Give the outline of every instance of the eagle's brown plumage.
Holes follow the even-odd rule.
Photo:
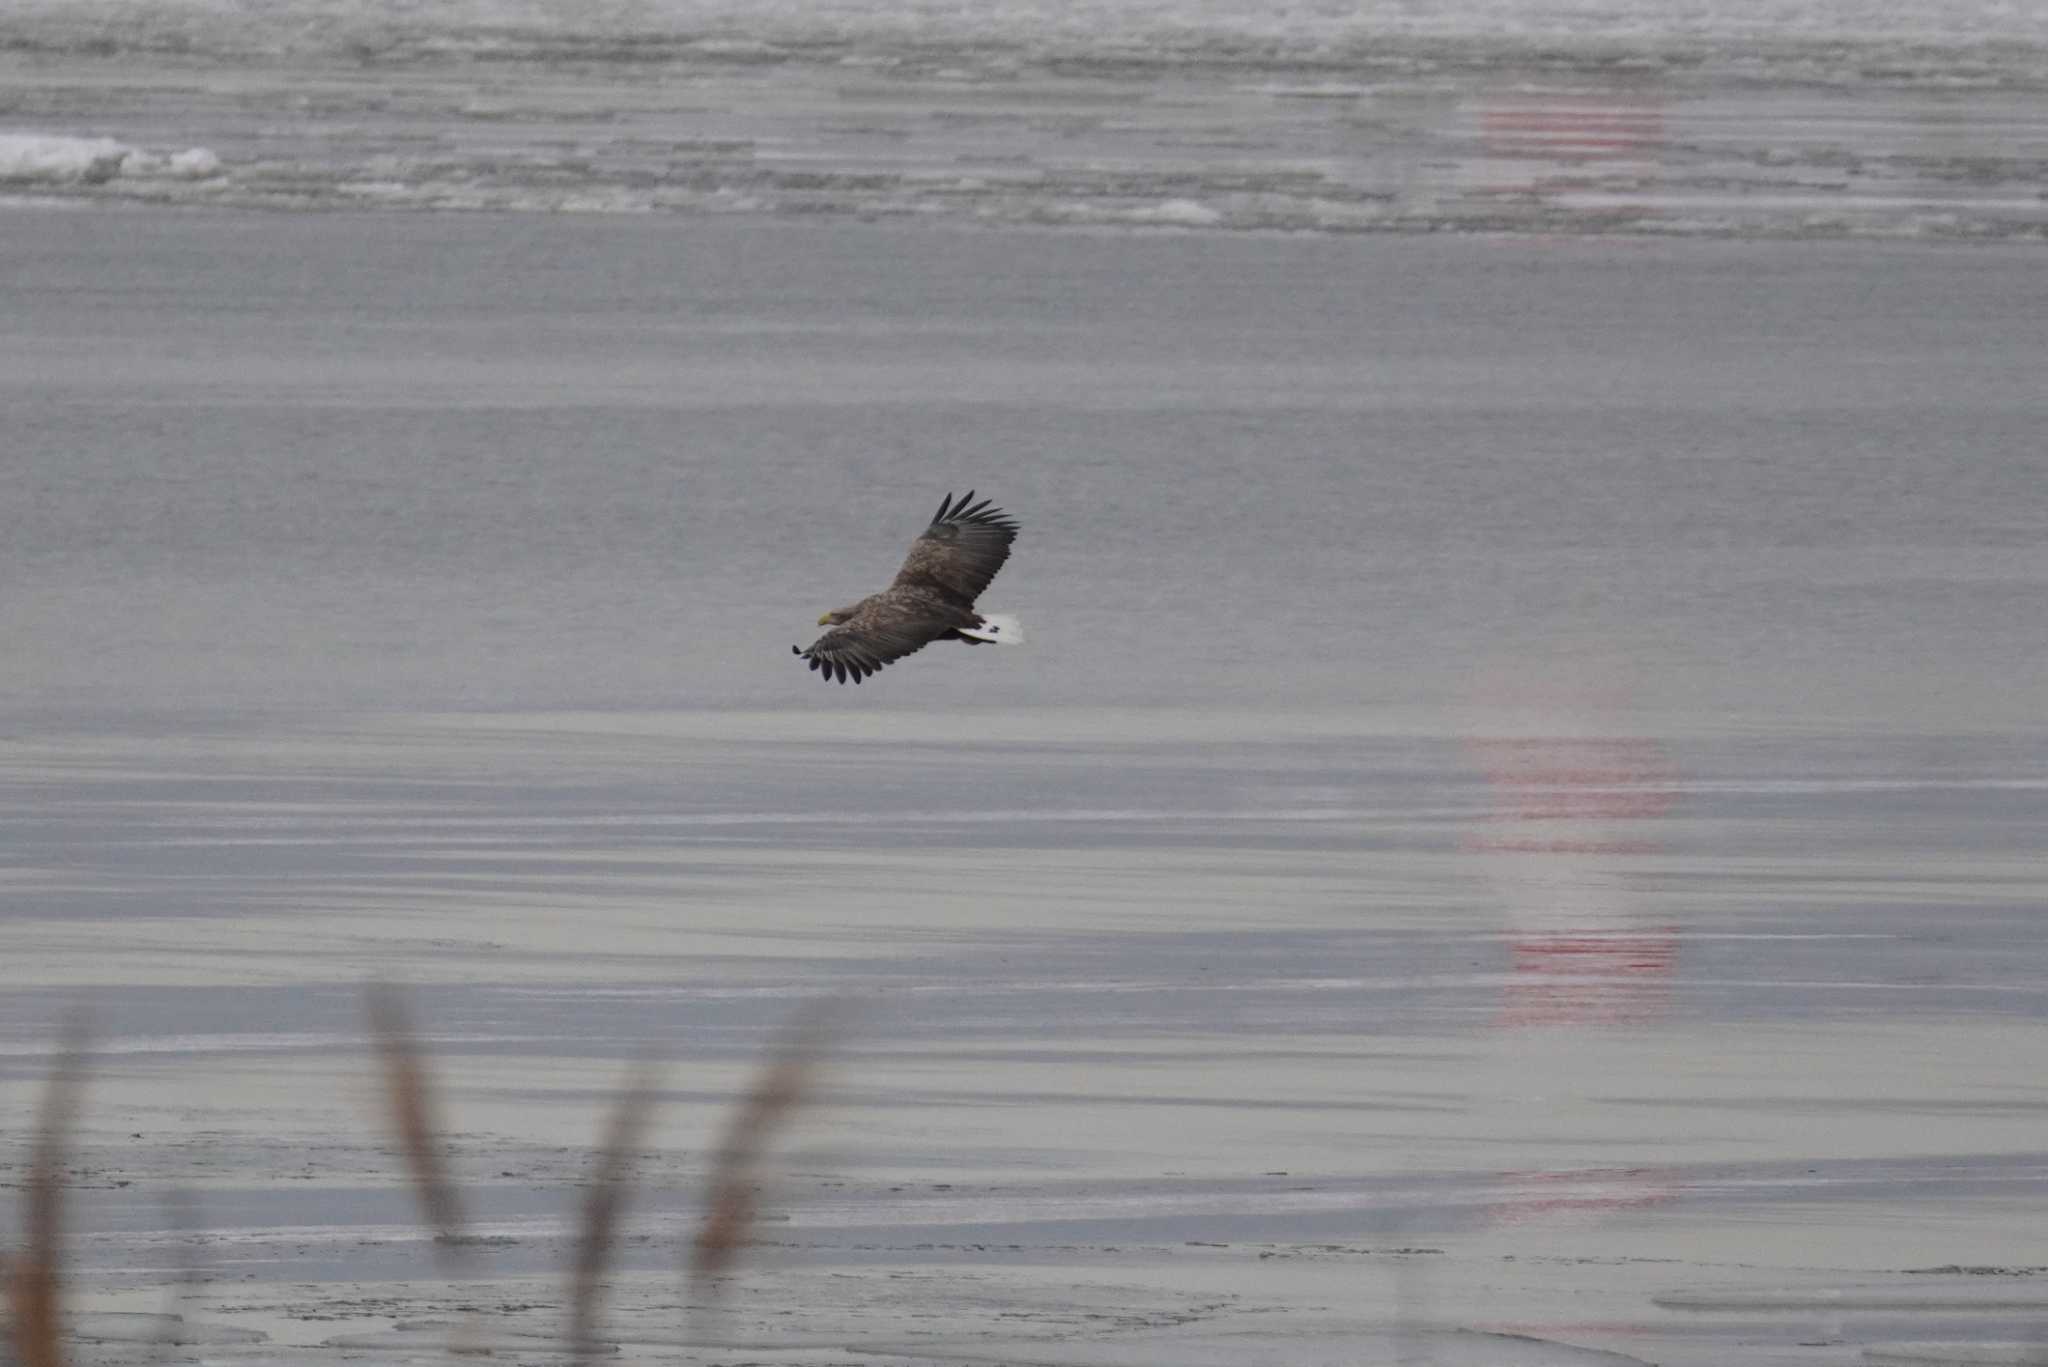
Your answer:
[[[919,535],[889,588],[820,619],[833,627],[807,648],[792,648],[813,670],[840,683],[855,682],[936,640],[951,639],[980,643],[960,631],[984,626],[973,604],[1004,563],[1020,526],[987,500],[977,504],[973,490],[956,501],[949,493],[928,527]]]

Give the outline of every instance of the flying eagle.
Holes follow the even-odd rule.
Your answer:
[[[818,625],[834,627],[806,648],[791,648],[829,681],[860,683],[864,677],[936,640],[958,640],[972,645],[1021,639],[1015,619],[977,614],[973,603],[1006,561],[1019,525],[987,500],[975,504],[972,490],[955,502],[949,492],[931,522],[917,538],[891,586],[848,607],[823,614]]]

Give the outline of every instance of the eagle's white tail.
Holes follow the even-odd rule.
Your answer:
[[[1006,614],[984,613],[981,628],[962,628],[960,634],[978,641],[1003,644],[1021,644],[1026,637],[1021,621],[1015,616]]]

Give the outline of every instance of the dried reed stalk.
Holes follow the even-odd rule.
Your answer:
[[[82,1020],[74,1019],[65,1027],[57,1057],[43,1095],[24,1208],[23,1248],[5,1263],[11,1347],[19,1367],[63,1367],[61,1253],[64,1164],[83,1088],[86,1033]]]
[[[653,1064],[643,1061],[634,1068],[611,1110],[589,1190],[583,1204],[576,1254],[572,1268],[567,1341],[576,1357],[594,1356],[599,1349],[597,1326],[603,1302],[604,1278],[630,1193],[632,1168],[654,1108],[659,1073]]]
[[[366,1001],[370,1030],[382,1066],[389,1116],[407,1161],[415,1193],[427,1223],[434,1229],[437,1257],[445,1264],[454,1262],[466,1239],[467,1224],[459,1191],[448,1174],[438,1144],[434,1090],[400,995],[387,985],[373,984],[368,990]]]
[[[704,1219],[693,1244],[688,1273],[692,1294],[712,1290],[716,1279],[728,1272],[749,1240],[759,1205],[759,1171],[763,1157],[778,1131],[808,1099],[825,1050],[827,1031],[834,1012],[817,1006],[800,1015],[733,1116],[714,1158]]]

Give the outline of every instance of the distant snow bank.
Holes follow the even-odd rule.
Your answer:
[[[51,183],[101,184],[119,176],[202,180],[222,173],[221,160],[210,148],[191,148],[173,153],[141,149],[110,139],[34,133],[0,133],[0,184]]]

